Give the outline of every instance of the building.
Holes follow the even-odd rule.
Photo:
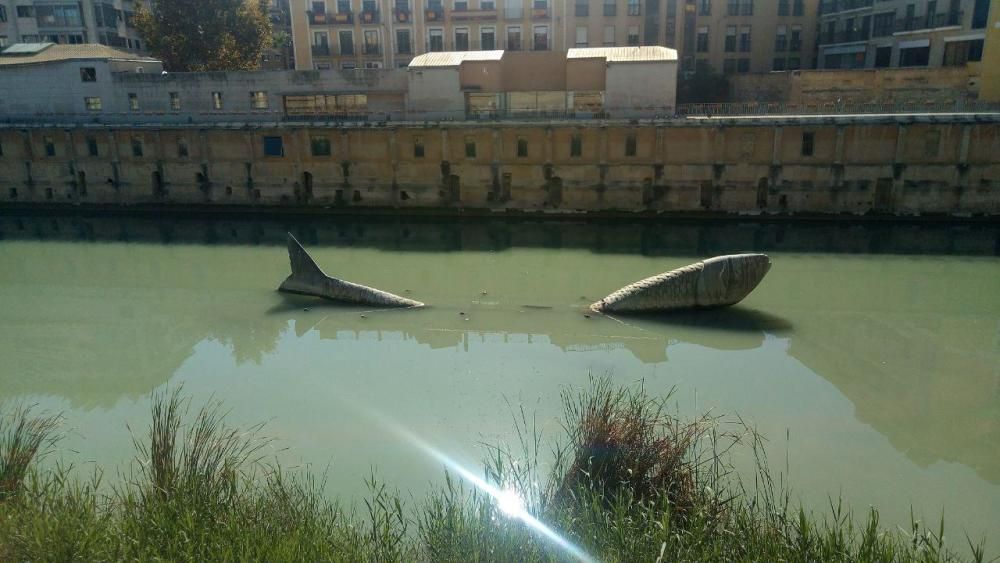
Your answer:
[[[260,64],[261,70],[287,70],[295,68],[294,61],[294,52],[292,46],[290,9],[289,0],[268,0],[267,9],[267,14],[272,26],[273,32],[274,44],[263,53]]]
[[[984,46],[983,58],[980,64],[981,70],[981,78],[980,99],[987,102],[1000,102],[1000,4],[994,3],[991,10],[987,27],[985,31],[986,39]]]
[[[160,61],[97,44],[66,45],[42,44],[17,44],[0,51],[0,115],[8,118],[19,115],[48,116],[91,116],[115,109],[112,101],[122,94],[113,77],[123,74],[161,74],[163,66]]]
[[[981,60],[991,0],[822,0],[819,23],[818,68],[863,68],[960,66]]]
[[[304,69],[405,67],[416,55],[442,51],[567,51],[575,47],[665,46],[680,51],[683,70],[692,71],[699,65],[729,72],[756,72],[812,66],[817,0],[652,0],[292,0],[291,12],[296,68]]]
[[[81,0],[73,2],[46,0],[0,0],[0,48],[17,43],[33,43],[46,42],[58,44],[74,44],[95,43],[133,51],[142,51],[144,47],[142,39],[132,23],[136,5],[147,0]]]
[[[410,119],[475,119],[502,116],[603,117],[664,116],[673,114],[676,95],[677,55],[673,49],[650,47],[573,48],[566,52],[485,51],[430,53],[418,56],[409,65],[409,101],[407,112]],[[643,88],[633,87],[641,81]]]

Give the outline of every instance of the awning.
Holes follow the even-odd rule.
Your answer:
[[[926,39],[919,39],[907,41],[903,41],[899,43],[899,49],[921,48],[930,46],[930,39],[924,38]]]
[[[851,54],[861,53],[866,52],[867,45],[863,44],[851,45],[825,48],[823,52],[824,55]]]

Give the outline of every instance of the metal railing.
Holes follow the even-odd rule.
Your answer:
[[[869,39],[870,35],[867,29],[858,29],[854,30],[843,30],[832,33],[824,33],[820,35],[819,44],[844,43],[849,42],[865,41]]]
[[[873,6],[873,0],[826,0],[820,4],[821,15],[825,15],[845,11],[869,7]]]
[[[780,102],[754,102],[732,103],[692,104],[678,106],[676,113],[678,117],[709,116],[764,116],[825,115],[878,114],[960,113],[1000,113],[1000,104],[980,101],[943,99],[941,100],[921,100],[890,102],[833,102],[809,104],[791,104]]]
[[[956,11],[945,13],[929,14],[922,16],[915,16],[911,18],[905,18],[901,20],[896,20],[894,28],[896,32],[903,32],[944,27],[957,26],[961,25],[963,15],[963,11]]]

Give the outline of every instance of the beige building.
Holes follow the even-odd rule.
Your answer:
[[[979,62],[982,57],[991,0],[824,0],[821,7],[818,64],[819,68],[866,68],[963,66],[970,62]]]
[[[683,70],[694,71],[697,65],[708,65],[720,72],[758,72],[781,68],[806,68],[812,65],[817,0],[568,0],[292,0],[291,12],[296,69],[394,68],[406,66],[416,55],[441,51],[567,51],[572,48],[640,46],[666,46],[680,51]]]

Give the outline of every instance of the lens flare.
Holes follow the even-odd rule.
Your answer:
[[[497,506],[505,515],[511,518],[522,518],[525,512],[524,502],[520,495],[514,490],[508,489],[499,492],[496,498]]]

